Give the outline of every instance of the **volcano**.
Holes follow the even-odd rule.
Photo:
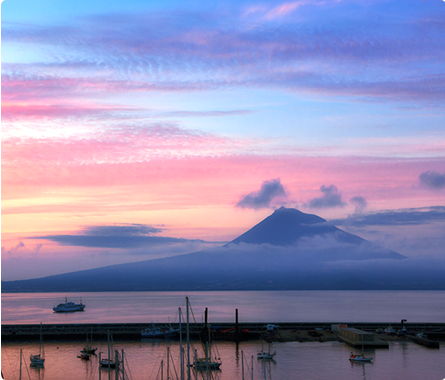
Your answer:
[[[249,290],[348,289],[393,289],[406,288],[402,280],[393,281],[398,277],[394,264],[405,257],[336,227],[317,215],[307,214],[295,209],[281,207],[259,223],[229,243],[221,247],[172,257],[109,266],[28,280],[2,282],[2,292],[51,291],[65,292],[74,291],[104,291],[143,290],[147,291],[186,290]]]

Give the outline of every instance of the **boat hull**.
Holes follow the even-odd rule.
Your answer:
[[[40,355],[31,355],[30,360],[30,366],[43,366],[44,364],[45,359],[40,357]]]
[[[356,363],[372,363],[372,358],[357,357],[351,358],[353,357],[349,358],[350,361]]]
[[[219,370],[222,363],[217,362],[213,362],[199,361],[200,362],[195,362],[193,366],[198,369],[201,370],[206,370],[207,368],[207,367],[211,370]]]
[[[115,368],[116,366],[115,362],[113,361],[108,361],[108,359],[104,359],[100,361],[100,365],[102,368],[106,368],[110,367],[111,368]]]
[[[85,305],[77,305],[75,306],[70,307],[60,306],[54,307],[53,310],[55,312],[71,312],[84,311]]]

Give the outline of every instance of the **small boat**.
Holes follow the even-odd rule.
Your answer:
[[[39,350],[39,354],[34,355],[30,355],[30,366],[35,367],[42,367],[44,364],[45,359],[44,356],[43,336],[42,333],[42,322],[40,325],[40,337]]]
[[[218,361],[214,361],[208,360],[208,361],[204,358],[199,358],[195,360],[193,366],[198,369],[201,370],[205,370],[208,368],[207,367],[211,370],[219,370],[222,363]]]
[[[87,336],[87,340],[86,344],[82,350],[81,349],[81,353],[85,353],[91,355],[95,355],[97,348],[93,348],[92,343],[92,327],[91,330],[91,340],[88,340],[88,333]]]
[[[359,354],[357,355],[352,352],[351,352],[349,360],[352,362],[368,363],[372,362],[372,359],[374,358],[367,358],[363,355]]]
[[[115,361],[111,360],[110,360],[107,358],[100,360],[100,366],[104,368],[115,368],[116,366],[116,365]]]
[[[110,337],[110,333],[108,329],[107,333],[108,343],[108,358],[103,358],[99,357],[99,361],[100,367],[107,368],[116,368],[116,363],[111,357],[111,353],[114,349],[112,341],[112,337]]]
[[[141,330],[141,337],[144,338],[163,338],[172,337],[176,336],[179,332],[179,329],[175,329],[169,324],[167,325],[157,326],[153,324],[151,326],[143,330]]]
[[[71,301],[67,301],[67,297],[65,297],[65,303],[61,303],[56,306],[53,308],[54,312],[67,312],[84,311],[84,309],[86,305],[83,305],[82,302],[79,304],[75,304],[75,303]]]
[[[270,342],[268,345],[268,350],[267,352],[263,350],[263,341],[262,344],[262,349],[261,351],[257,353],[257,359],[264,359],[273,360],[275,355],[277,354],[275,350],[272,354],[270,351]]]
[[[81,351],[81,354],[77,357],[83,360],[90,360],[90,354],[87,353],[83,351]]]
[[[393,335],[395,334],[395,330],[393,329],[391,325],[388,326],[388,327],[384,329],[384,332],[388,335]]]

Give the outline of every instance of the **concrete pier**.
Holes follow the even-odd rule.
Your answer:
[[[377,340],[374,333],[368,332],[354,328],[346,327],[340,327],[336,333],[340,339],[352,346],[356,348],[389,348],[389,341]]]
[[[141,330],[142,330],[152,325],[152,323],[86,323],[84,324],[42,324],[42,332],[46,340],[56,340],[85,339],[86,334],[93,334],[93,339],[106,339],[108,330],[112,333],[115,340],[124,339],[141,339]],[[282,337],[298,336],[298,332],[312,332],[309,335],[305,334],[304,339],[313,337],[315,341],[320,340],[317,333],[322,331],[331,334],[331,325],[340,323],[333,322],[327,323],[295,323],[263,322],[261,323],[239,323],[239,330],[248,330],[252,339],[256,339],[262,334],[266,334],[266,324],[273,324],[278,325]],[[20,325],[10,324],[2,324],[1,331],[2,340],[38,340],[40,332],[40,324],[24,324]],[[431,332],[439,335],[438,331],[445,331],[445,323],[411,323],[405,325],[410,334],[414,334],[418,332]],[[348,328],[355,328],[367,332],[373,333],[377,330],[383,329],[390,324],[397,330],[398,327],[396,323],[359,323],[348,323]],[[209,328],[222,330],[236,327],[234,323],[212,323]],[[203,323],[191,323],[190,327],[191,335],[197,338],[199,333],[203,327]],[[179,324],[172,323],[173,328],[179,328]],[[385,335],[379,334],[379,341]],[[185,324],[183,323],[183,331],[185,334]],[[275,336],[269,333],[271,340]],[[277,338],[281,335],[276,334]]]

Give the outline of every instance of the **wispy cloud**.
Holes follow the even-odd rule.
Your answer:
[[[137,224],[125,224],[121,225],[87,226],[78,234],[72,235],[63,234],[57,235],[29,236],[27,239],[49,240],[62,245],[97,248],[107,248],[122,249],[120,248],[132,249],[146,247],[156,247],[166,245],[174,245],[190,243],[204,243],[215,244],[197,239],[188,239],[157,236],[151,236],[163,231],[163,229],[149,225]]]
[[[7,44],[19,43],[40,46],[49,58],[47,62],[3,64],[3,97],[7,100],[28,98],[65,96],[76,97],[110,92],[115,93],[149,91],[210,91],[224,88],[257,87],[358,97],[396,101],[422,100],[432,102],[444,99],[444,77],[439,62],[445,58],[445,43],[439,32],[444,29],[442,16],[432,11],[420,15],[406,14],[398,19],[380,14],[378,23],[366,13],[374,11],[368,7],[360,7],[354,12],[345,12],[341,22],[326,14],[322,25],[314,13],[307,13],[304,25],[297,21],[271,25],[257,21],[253,24],[211,13],[196,13],[146,14],[102,15],[82,20],[79,24],[67,27],[10,25],[6,24],[2,33],[3,42]],[[325,2],[294,1],[282,3],[271,8],[255,5],[249,13],[263,9],[265,18],[276,19],[291,14],[303,6],[315,6],[321,9]],[[344,6],[337,2],[330,2],[329,7]],[[418,69],[419,65],[430,69]]]
[[[445,222],[445,206],[437,206],[433,207],[404,209],[383,211],[374,213],[359,215],[355,214],[343,219],[330,220],[330,223],[340,226],[340,225],[361,226],[389,226],[418,225],[427,224],[435,222]]]

